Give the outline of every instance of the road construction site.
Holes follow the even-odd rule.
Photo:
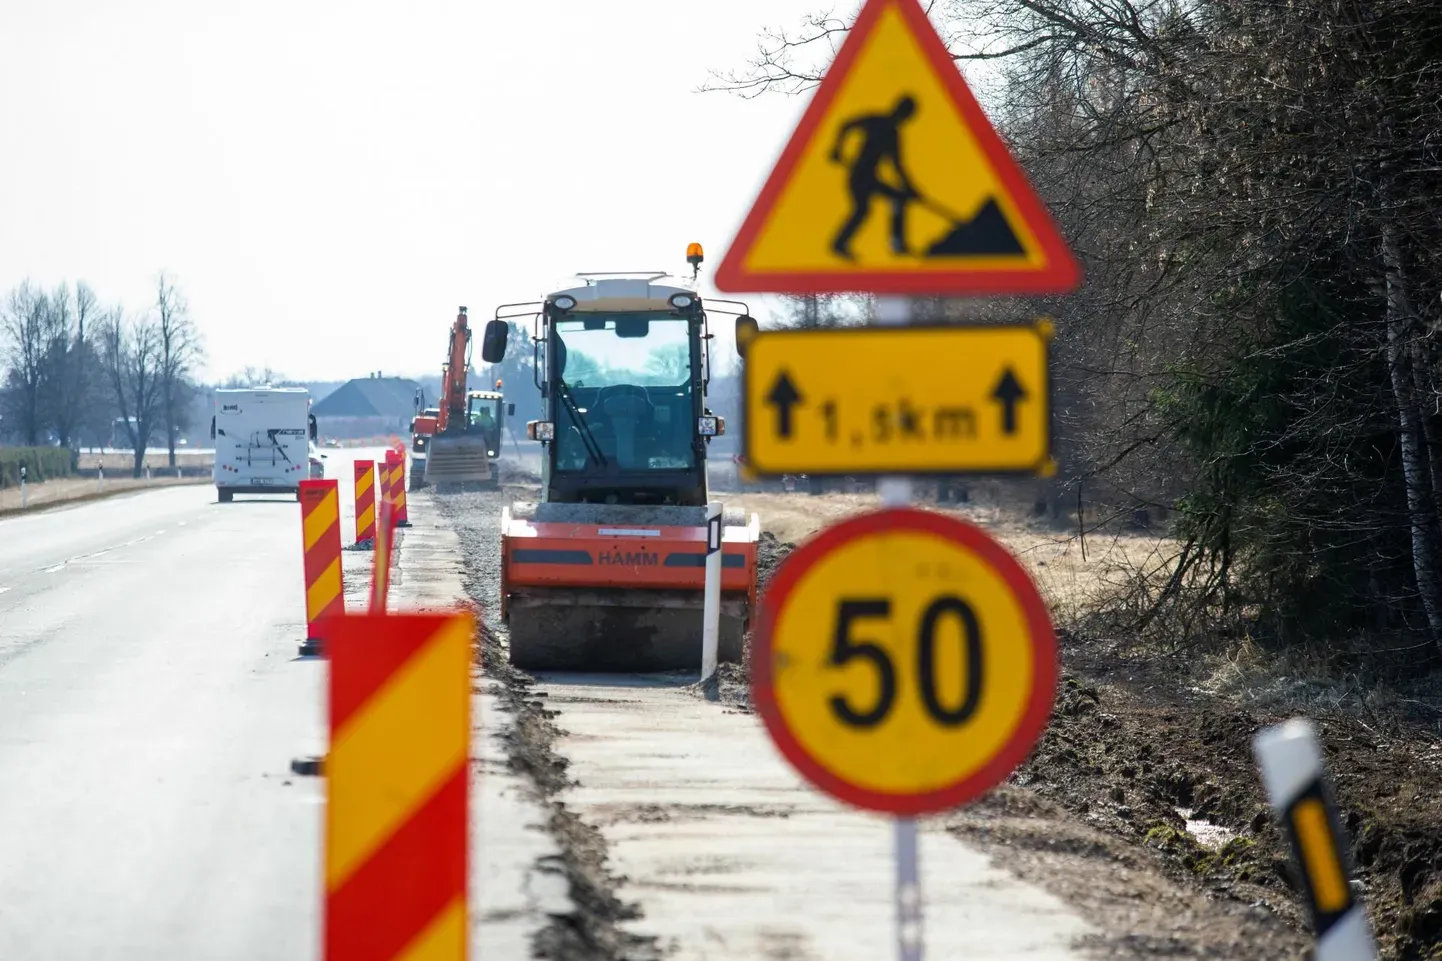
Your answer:
[[[841,363],[792,364],[738,301],[709,307],[735,314],[750,398],[748,462],[709,456],[727,421],[708,406],[711,320],[693,289],[645,276],[592,275],[535,303],[503,305],[481,335],[486,363],[504,358],[512,315],[530,318],[546,419],[526,422],[527,445],[505,449],[506,394],[468,389],[472,333],[464,306],[452,321],[438,408],[417,397],[411,444],[314,452],[318,431],[303,389],[217,391],[215,485],[134,493],[0,519],[0,772],[0,824],[25,826],[0,837],[0,956],[151,958],[160,947],[194,958],[459,958],[634,959],[825,959],[940,956],[1008,959],[1300,957],[1319,925],[1357,961],[1370,949],[1364,895],[1397,959],[1421,961],[1434,943],[1438,802],[1425,786],[1442,763],[1435,739],[1394,738],[1330,715],[1320,727],[1285,723],[1291,703],[1250,711],[1201,665],[1135,650],[1099,616],[1119,585],[1156,578],[1168,539],[1116,524],[1063,532],[1016,508],[1025,487],[981,481],[946,502],[912,506],[916,488],[893,477],[785,483],[809,443],[824,473],[844,436],[876,472],[903,471],[916,448],[890,446],[896,404],[839,406]],[[970,405],[991,433],[959,455],[1034,473],[1047,448],[1041,394],[1050,327],[1039,323],[926,335],[973,341]],[[877,391],[942,396],[947,379],[908,380],[908,352],[849,332],[829,347],[842,359],[869,343],[896,367],[873,378]],[[1342,760],[1341,797],[1354,803],[1344,827],[1326,784],[1320,743]],[[1348,854],[1367,870],[1365,884],[1349,884]],[[1367,769],[1343,745],[1370,744]]]
[[[323,779],[294,774],[292,759],[325,753],[324,659],[295,656],[305,625],[297,597],[296,505],[287,499],[251,499],[220,506],[204,487],[141,493],[0,522],[7,549],[0,561],[0,771],[6,772],[0,810],[0,955],[140,959],[164,952],[194,958],[315,958],[320,940]],[[511,472],[500,492],[410,494],[411,526],[399,532],[391,591],[396,609],[438,611],[469,603],[483,615],[473,693],[471,927],[475,947],[490,958],[863,958],[886,952],[891,938],[890,832],[884,819],[852,810],[811,789],[778,755],[748,704],[743,665],[722,664],[719,685],[698,685],[696,672],[643,675],[527,674],[508,665],[496,578],[501,507],[536,492]],[[922,822],[921,859],[929,944],[941,956],[1008,958],[1296,958],[1304,948],[1302,920],[1245,759],[1246,736],[1267,717],[1197,694],[1118,655],[1072,643],[1049,730],[1035,756],[1007,783],[970,808]],[[1379,898],[1415,867],[1436,801],[1412,794],[1442,759],[1423,750],[1411,757],[1378,735],[1347,792],[1390,778],[1409,815],[1376,809],[1359,833],[1372,850],[1368,890]],[[854,495],[764,495],[786,537],[861,506]],[[1068,539],[976,507],[977,516],[1034,549],[1041,572],[1059,565]],[[368,551],[343,552],[347,605],[360,607],[369,588]],[[790,548],[786,540],[763,536],[763,578]],[[343,539],[351,544],[355,517],[343,510]],[[1361,734],[1332,719],[1330,737]],[[348,477],[349,462],[337,459],[327,470]]]

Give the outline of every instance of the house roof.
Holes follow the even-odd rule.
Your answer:
[[[316,417],[410,417],[414,412],[414,398],[418,384],[411,379],[395,377],[370,377],[352,379],[313,405],[312,412]]]

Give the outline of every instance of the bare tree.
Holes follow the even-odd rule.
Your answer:
[[[157,296],[154,308],[156,335],[159,341],[159,369],[162,417],[170,468],[176,467],[175,443],[178,431],[189,425],[182,422],[191,407],[187,402],[194,388],[192,380],[196,366],[204,357],[198,330],[189,314],[188,303],[163,270],[157,278]]]
[[[228,376],[217,386],[227,389],[254,387],[267,385],[276,386],[285,386],[289,383],[282,373],[273,370],[267,366],[259,368],[252,366],[246,366],[245,368]]]
[[[48,340],[46,355],[47,374],[42,395],[42,409],[46,424],[53,429],[60,444],[72,449],[77,449],[81,430],[100,426],[101,405],[97,402],[98,360],[94,347],[95,325],[101,312],[94,291],[82,282],[75,286],[73,293],[67,284],[61,283],[46,299]]]
[[[47,353],[50,342],[50,314],[46,296],[27,280],[12,291],[0,312],[0,348],[5,364],[5,408],[13,431],[29,446],[39,446],[45,429],[43,399],[48,374]]]
[[[106,316],[100,326],[100,355],[116,411],[134,452],[133,475],[139,477],[143,468],[145,454],[158,420],[164,420],[163,357],[158,320],[151,311],[129,319],[118,306]]]
[[[779,320],[782,327],[825,328],[855,325],[867,320],[872,309],[871,299],[868,295],[846,294],[813,294],[782,297],[782,314]]]
[[[1053,366],[1059,478],[1118,508],[1158,504],[1173,508],[1184,547],[1148,618],[1164,607],[1236,611],[1254,636],[1332,640],[1352,630],[1416,632],[1442,651],[1442,208],[1442,79],[1433,50],[1442,37],[1440,0],[1322,0],[1301,4],[1254,0],[933,0],[926,7],[958,62],[988,61],[1001,82],[980,95],[1085,267],[1087,282],[1074,296],[1036,305],[1059,319]],[[768,90],[791,96],[814,87],[850,21],[813,16],[798,31],[765,34],[749,67],[712,85],[750,97]],[[966,306],[972,320],[1000,319],[1020,306],[1004,302]],[[1378,650],[1415,650],[1388,640]]]

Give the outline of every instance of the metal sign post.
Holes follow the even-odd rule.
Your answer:
[[[894,819],[895,886],[895,906],[898,946],[898,958],[902,961],[921,961],[923,954],[923,905],[920,881],[918,825],[914,817],[899,816]],[[904,475],[887,475],[878,481],[878,493],[883,507],[905,507],[911,505],[913,490],[911,477]],[[911,322],[911,303],[904,296],[880,296],[876,303],[876,321],[878,325],[905,326]]]

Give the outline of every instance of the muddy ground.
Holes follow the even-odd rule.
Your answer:
[[[1211,669],[1184,656],[1125,654],[1115,643],[1061,631],[1063,674],[1050,724],[1040,744],[1007,786],[951,820],[951,830],[977,843],[1048,851],[1058,861],[1104,859],[1116,865],[1154,865],[1176,883],[1235,916],[1246,933],[1227,956],[1203,931],[1137,932],[1133,942],[1108,944],[1107,956],[1281,958],[1305,940],[1305,917],[1283,839],[1274,826],[1252,758],[1250,741],[1259,727],[1286,719],[1292,713],[1247,711],[1229,698],[1202,692]],[[1310,712],[1317,727],[1351,841],[1356,883],[1387,961],[1442,960],[1442,740],[1421,724],[1399,717]],[[1104,909],[1095,886],[1066,884],[1067,874],[1033,865],[1023,872],[1089,909]],[[748,701],[746,666],[725,671],[720,697],[738,708]],[[761,576],[767,579],[793,547],[765,533],[760,552]],[[1076,831],[1040,837],[1027,823],[1042,812],[1064,812]],[[1257,911],[1287,926],[1290,938],[1258,918]]]

